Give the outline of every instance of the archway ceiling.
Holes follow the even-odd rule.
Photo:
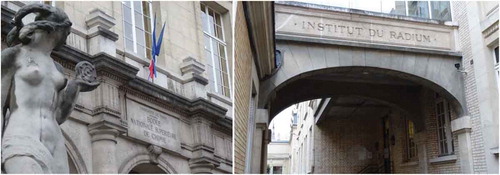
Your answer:
[[[289,83],[276,91],[276,96],[273,97],[270,104],[270,111],[271,119],[282,110],[289,106],[299,102],[319,98],[332,98],[329,112],[332,117],[346,118],[370,115],[373,116],[382,116],[386,114],[391,110],[400,110],[411,115],[410,118],[420,127],[423,121],[419,119],[422,115],[420,98],[421,94],[422,86],[409,80],[406,80],[400,77],[386,74],[382,72],[352,70],[354,71],[328,72],[306,76]]]

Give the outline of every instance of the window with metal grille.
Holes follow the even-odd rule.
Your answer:
[[[122,6],[123,26],[125,51],[132,53],[142,58],[152,59],[151,53],[152,39],[151,32],[153,27],[152,24],[153,22],[151,17],[152,15],[152,8],[151,1],[123,1]]]
[[[228,73],[228,65],[226,49],[226,44],[224,34],[224,26],[221,14],[217,12],[208,6],[202,3],[201,5],[202,23],[205,44],[204,45],[204,49],[207,60],[207,67],[206,69],[208,74],[210,90],[213,92],[229,97],[230,93],[229,85],[230,85]]]

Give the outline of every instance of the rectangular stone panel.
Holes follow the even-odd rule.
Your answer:
[[[156,110],[152,108],[148,107],[130,99],[127,99],[127,106],[128,136],[134,138],[171,150],[177,152],[181,149],[180,139],[178,133],[178,119]]]
[[[453,27],[442,24],[435,24],[417,21],[413,21],[409,19],[396,19],[389,17],[361,15],[338,11],[328,11],[316,9],[305,9],[297,7],[282,5],[277,5],[275,15],[276,25],[276,35],[283,35],[296,36],[317,39],[322,39],[383,45],[429,49],[438,50],[454,50],[453,31]]]

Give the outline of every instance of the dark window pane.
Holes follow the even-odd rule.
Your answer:
[[[222,27],[217,25],[215,25],[216,31],[216,37],[223,41],[224,40],[223,37]]]
[[[496,47],[495,50],[495,58],[497,65],[499,62],[499,47]]]
[[[143,11],[142,11],[144,15],[144,16],[149,17],[151,13],[150,8],[150,3],[146,1],[142,1]]]

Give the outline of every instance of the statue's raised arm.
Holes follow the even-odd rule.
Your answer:
[[[67,119],[75,105],[79,92],[86,92],[97,88],[99,84],[94,67],[89,62],[83,61],[76,65],[76,78],[68,81],[64,76],[63,68],[50,57],[52,51],[63,46],[70,32],[72,24],[64,11],[46,4],[31,4],[21,7],[14,18],[14,27],[7,35],[7,45],[10,47],[2,51],[1,67],[2,87],[2,153],[1,157],[2,169],[4,173],[28,174],[69,173],[67,155],[63,136],[59,125]],[[34,22],[24,25],[22,20],[25,16],[32,13],[37,13]]]

